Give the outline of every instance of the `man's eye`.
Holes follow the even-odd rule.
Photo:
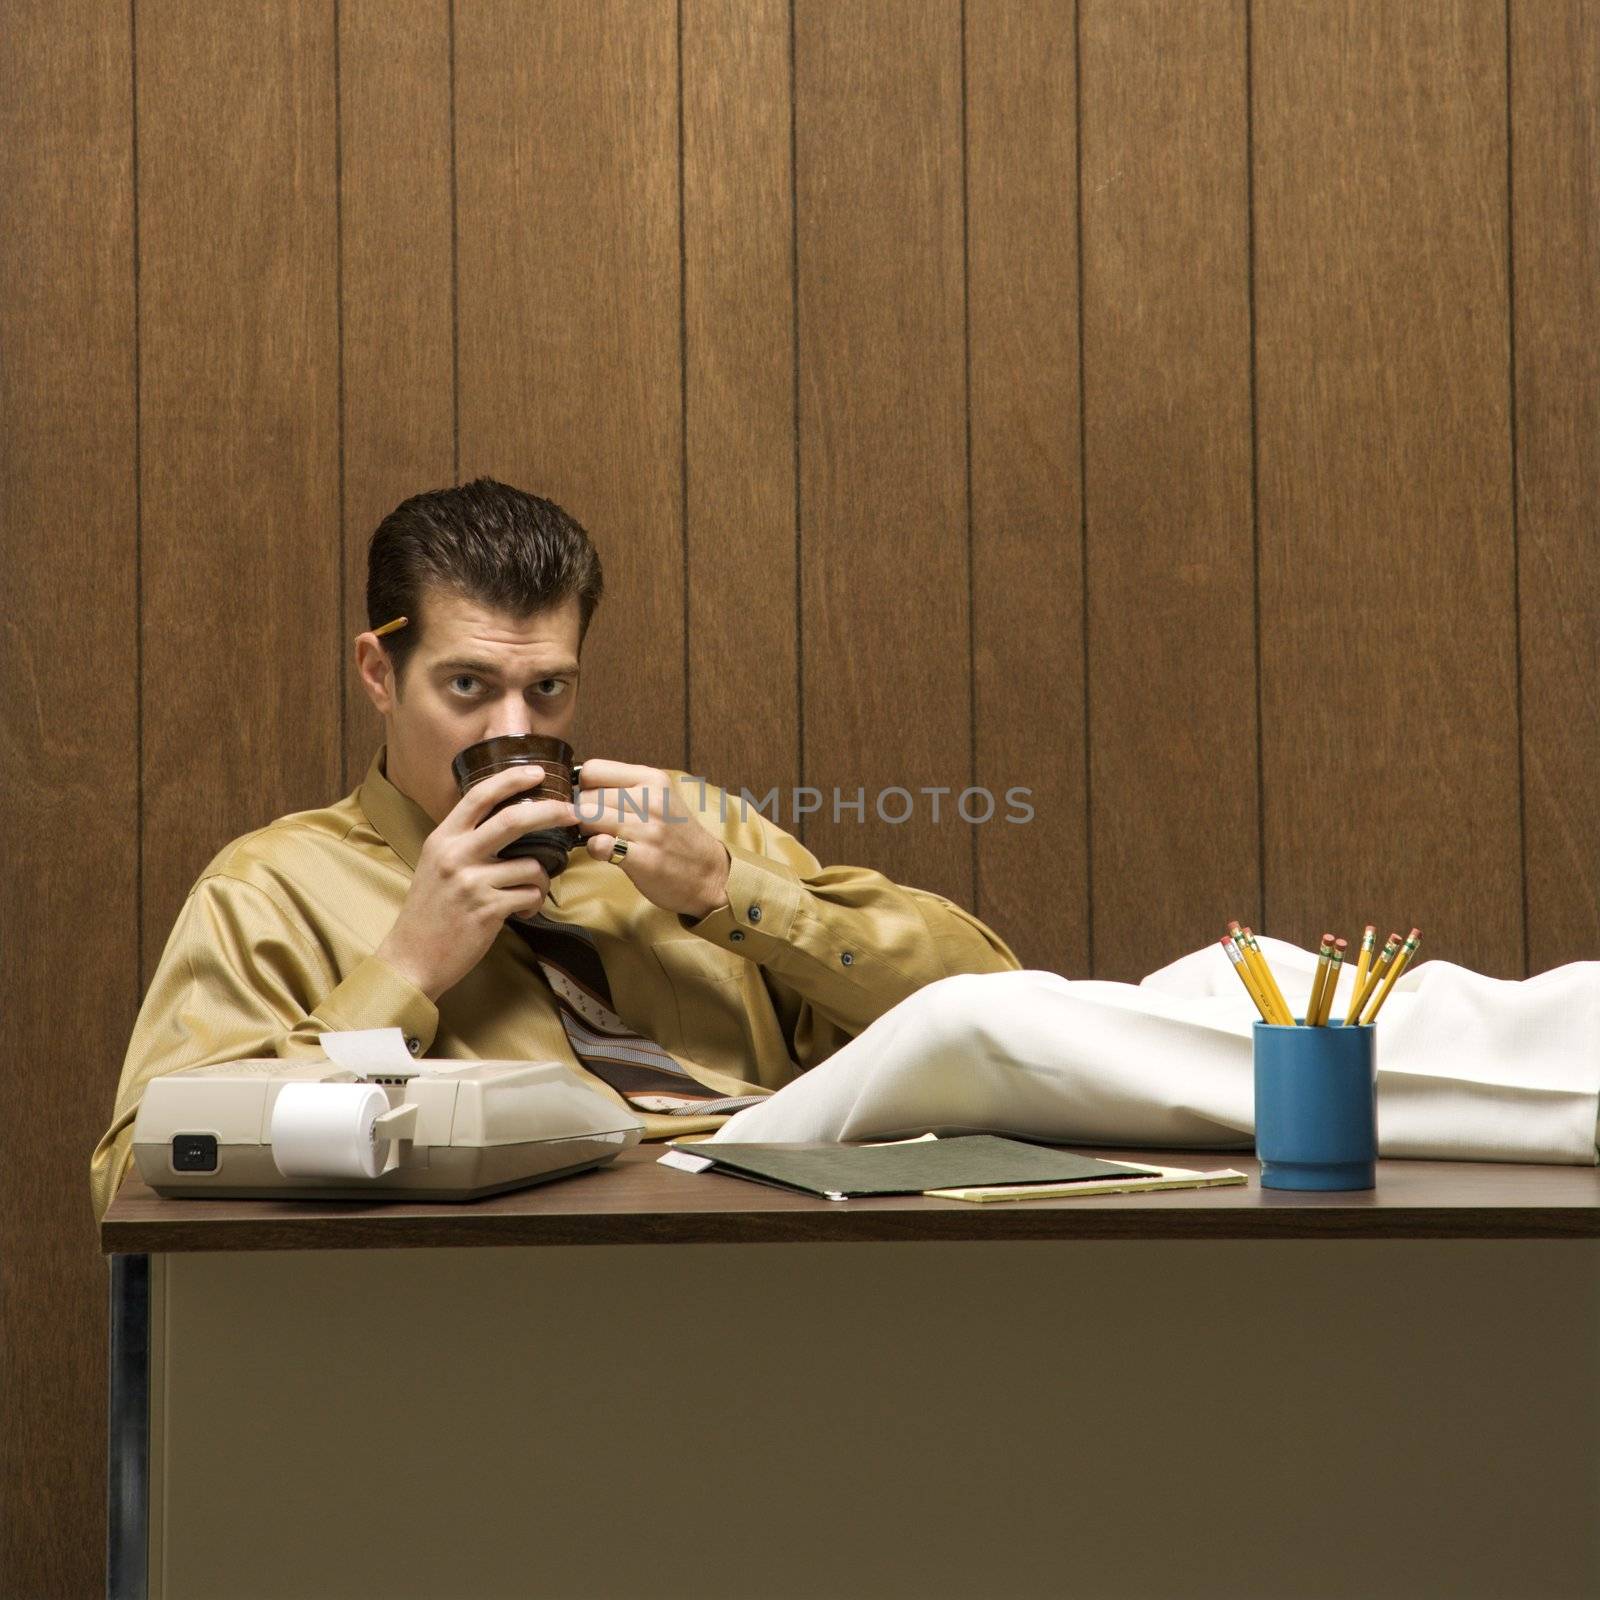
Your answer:
[[[478,681],[469,675],[459,674],[452,678],[451,687],[457,689],[460,694],[470,694]],[[461,685],[466,685],[466,688],[460,688]]]
[[[565,691],[567,686],[565,680],[559,679],[549,679],[541,681],[537,687],[542,697],[555,698]]]

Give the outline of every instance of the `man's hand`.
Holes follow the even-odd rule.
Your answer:
[[[529,798],[490,816],[497,803],[537,785],[543,779],[542,767],[523,765],[501,771],[473,786],[425,841],[410,888],[393,927],[375,954],[434,1000],[462,979],[482,958],[510,915],[537,913],[550,887],[546,870],[533,858],[497,860],[497,852],[529,831],[572,825],[577,821],[572,805],[565,801]]]
[[[581,763],[580,790],[575,798],[578,823],[592,857],[607,862],[619,837],[628,844],[627,854],[615,864],[649,900],[666,910],[698,919],[724,904],[731,859],[725,846],[684,807],[671,779],[661,770],[587,757]]]

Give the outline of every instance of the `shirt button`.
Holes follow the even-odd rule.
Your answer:
[[[840,958],[843,965],[848,966],[852,964],[854,959],[853,953],[846,951],[842,953]]]
[[[753,923],[761,921],[762,912],[760,905],[751,905],[748,910],[748,920]]]
[[[408,1036],[405,1041],[409,1052],[414,1056],[419,1055],[421,1046],[419,1038],[414,1036]]]
[[[743,931],[738,929],[734,929],[729,931],[729,938],[731,942],[737,942],[742,941],[745,936]]]

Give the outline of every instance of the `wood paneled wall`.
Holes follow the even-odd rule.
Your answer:
[[[5,1117],[4,1590],[84,1594],[98,1582],[102,1525],[104,1286],[85,1185],[137,1002],[189,882],[227,838],[358,782],[377,732],[348,660],[364,615],[365,536],[405,494],[487,472],[561,500],[596,536],[610,588],[586,652],[584,748],[693,769],[734,788],[812,785],[828,798],[800,832],[824,859],[859,861],[977,907],[1031,966],[1130,979],[1210,939],[1232,914],[1285,938],[1420,923],[1428,954],[1510,977],[1600,952],[1600,175],[1600,2],[1587,0],[545,0],[14,0],[0,35],[1,502],[9,592],[3,647]],[[953,795],[971,784],[1032,790],[1029,824],[952,822]],[[872,815],[884,785],[950,790],[899,826]],[[867,792],[865,825],[828,800]]]

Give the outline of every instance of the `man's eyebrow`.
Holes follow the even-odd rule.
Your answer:
[[[491,662],[461,658],[453,658],[435,664],[434,671],[469,672],[479,676],[499,678],[502,674],[499,666]],[[579,670],[576,663],[562,663],[539,670],[538,679],[576,676]]]

